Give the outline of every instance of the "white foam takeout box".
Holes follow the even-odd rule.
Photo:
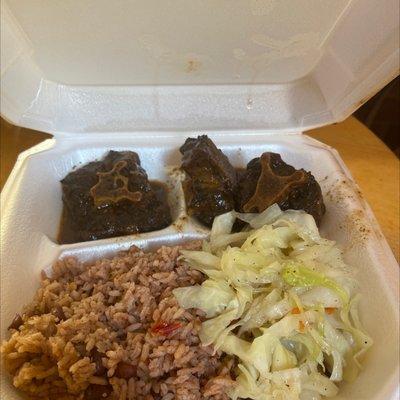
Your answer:
[[[361,285],[362,294],[361,317],[375,343],[365,361],[365,368],[355,383],[342,385],[337,399],[381,400],[398,398],[399,372],[398,266],[371,211],[346,167],[335,150],[302,134],[308,129],[342,120],[398,73],[399,4],[397,0],[194,0],[136,1],[80,0],[2,0],[1,19],[1,113],[15,124],[52,133],[54,137],[21,154],[3,190],[1,201],[1,326],[3,339],[11,319],[32,297],[39,284],[40,271],[59,257],[72,254],[87,260],[128,248],[134,244],[147,248],[205,236],[208,232],[193,220],[185,218],[185,207],[179,180],[170,173],[171,167],[181,164],[178,149],[186,137],[206,133],[226,153],[235,166],[242,166],[265,151],[276,151],[290,164],[312,171],[322,188],[327,209],[321,228],[323,235],[338,242]],[[171,226],[162,231],[69,245],[57,245],[56,238],[62,208],[60,180],[75,167],[101,157],[110,150],[136,150],[150,178],[169,181],[171,187],[170,198],[174,220]],[[21,399],[3,373],[0,398],[7,400]]]

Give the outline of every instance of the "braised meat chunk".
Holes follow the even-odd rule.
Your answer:
[[[219,215],[234,209],[241,212],[252,213],[260,213],[276,202],[283,210],[292,209],[303,210],[312,215],[319,224],[325,211],[321,189],[313,175],[303,169],[298,170],[284,162],[279,154],[267,152],[249,162],[246,169],[235,170],[226,157],[206,135],[195,138],[189,138],[180,149],[183,156],[182,167],[186,174],[183,186],[188,214],[195,217],[204,224],[210,227],[215,217]]]
[[[110,151],[102,161],[92,162],[70,173],[61,181],[63,196],[63,217],[60,229],[59,238],[59,243],[70,243],[93,240],[162,229],[171,223],[171,216],[165,187],[159,183],[149,181],[145,170],[141,167],[139,157],[135,152],[129,151],[120,152]]]
[[[188,138],[179,150],[183,154],[182,167],[186,173],[186,177],[183,186],[188,213],[196,218],[207,226],[211,226],[214,218],[219,215],[234,209],[234,193],[236,185],[236,172],[226,156],[215,145],[207,136],[204,135],[197,138]]]
[[[325,208],[320,187],[312,174],[302,169],[297,170],[284,162],[279,154],[267,152],[262,154],[260,158],[255,158],[248,163],[246,170],[239,173],[238,186],[237,209],[243,212],[261,212],[271,205],[276,203],[284,210],[290,209],[303,210],[312,215],[319,224],[325,211]]]

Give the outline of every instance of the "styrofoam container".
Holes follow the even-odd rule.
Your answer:
[[[361,318],[375,342],[364,362],[365,367],[356,382],[342,385],[337,399],[358,400],[396,400],[399,395],[399,273],[398,266],[369,207],[336,151],[302,134],[304,130],[343,119],[398,73],[398,54],[399,6],[397,1],[303,0],[204,0],[128,1],[8,0],[2,2],[1,111],[4,117],[19,125],[52,133],[54,137],[21,154],[2,192],[1,209],[1,335],[6,336],[6,328],[16,312],[31,299],[39,283],[40,270],[47,268],[59,257],[72,254],[83,260],[104,256],[137,245],[148,248],[206,237],[209,231],[187,216],[179,176],[172,168],[180,165],[179,147],[189,135],[208,134],[237,167],[245,166],[248,161],[266,151],[277,151],[288,164],[312,171],[322,188],[327,209],[321,225],[322,235],[337,241],[361,286]],[[71,170],[106,154],[110,150],[136,150],[150,178],[168,182],[170,189],[169,200],[175,222],[161,231],[68,245],[57,245],[56,238],[62,209],[60,180]],[[0,398],[7,400],[21,398],[2,373]]]

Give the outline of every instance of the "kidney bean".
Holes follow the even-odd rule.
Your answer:
[[[111,385],[106,385],[90,384],[86,390],[84,396],[85,400],[94,400],[111,399],[112,394],[113,390]]]
[[[13,329],[18,330],[21,325],[23,324],[23,320],[20,314],[16,314],[13,320],[9,326],[8,329],[9,330]]]
[[[134,365],[124,362],[120,362],[117,367],[115,373],[117,377],[125,379],[129,379],[135,376],[136,375],[137,367]]]

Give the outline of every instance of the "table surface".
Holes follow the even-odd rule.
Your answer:
[[[343,122],[309,131],[308,135],[337,149],[362,191],[364,196],[370,205],[397,260],[399,260],[399,240],[400,236],[399,225],[399,178],[400,168],[398,159],[383,142],[361,123],[353,117],[350,117]],[[2,188],[14,164],[18,154],[22,151],[50,137],[50,135],[13,126],[1,119],[1,141],[0,188]]]

